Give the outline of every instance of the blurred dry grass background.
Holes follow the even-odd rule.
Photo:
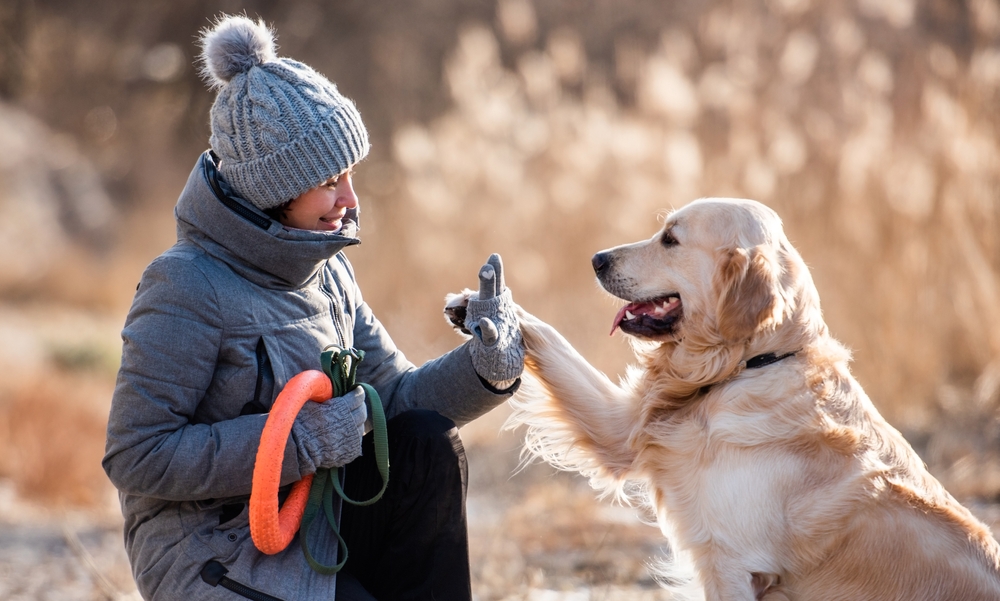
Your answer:
[[[622,373],[631,353],[622,340],[606,338],[615,306],[594,284],[588,258],[597,250],[652,235],[663,212],[701,196],[743,196],[762,200],[782,214],[789,236],[812,269],[832,332],[855,351],[854,371],[882,413],[905,433],[944,484],[968,503],[993,503],[1000,494],[1000,29],[999,0],[483,0],[214,2],[152,0],[141,3],[6,0],[0,7],[0,479],[0,519],[13,522],[30,507],[86,512],[100,524],[114,524],[115,500],[99,466],[107,409],[119,352],[117,335],[142,268],[174,240],[171,207],[198,152],[207,145],[207,110],[213,98],[192,69],[194,33],[219,11],[259,14],[278,29],[280,52],[316,66],[356,100],[374,137],[373,153],[358,169],[364,244],[350,252],[368,301],[412,360],[422,362],[457,343],[439,315],[443,294],[473,284],[477,268],[490,252],[502,252],[517,301],[558,327],[593,363],[610,374]],[[558,598],[657,598],[641,564],[657,551],[657,531],[596,502],[579,480],[538,466],[515,476],[517,435],[497,435],[503,409],[465,429],[473,471],[471,513],[479,598],[545,598],[545,587],[575,591]]]

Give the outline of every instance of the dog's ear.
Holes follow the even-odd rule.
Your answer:
[[[717,313],[717,323],[719,332],[726,341],[735,342],[746,340],[762,327],[780,321],[783,302],[780,290],[780,268],[772,250],[759,246],[748,251],[738,248],[728,249],[722,253],[715,276],[714,285],[718,300]]]

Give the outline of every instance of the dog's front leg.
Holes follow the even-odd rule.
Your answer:
[[[512,421],[529,425],[528,443],[533,452],[558,466],[588,474],[619,479],[625,477],[632,466],[635,456],[631,443],[632,436],[639,423],[639,415],[632,394],[611,382],[605,375],[593,367],[552,327],[520,308],[519,319],[526,352],[526,368],[541,384],[541,392],[533,394],[528,386],[514,403],[515,411]]]

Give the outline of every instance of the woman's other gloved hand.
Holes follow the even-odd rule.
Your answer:
[[[326,469],[345,465],[361,455],[362,446],[361,441],[365,433],[367,416],[366,395],[364,389],[359,386],[343,396],[332,398],[322,403],[308,402],[303,405],[292,427],[292,435],[298,451],[300,470],[302,474],[314,473],[317,469]]]

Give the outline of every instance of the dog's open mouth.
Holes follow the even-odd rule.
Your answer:
[[[615,318],[611,332],[612,335],[619,326],[623,332],[637,336],[651,338],[657,337],[672,333],[675,325],[682,315],[683,310],[679,295],[672,294],[663,297],[647,301],[629,303],[621,308]]]

